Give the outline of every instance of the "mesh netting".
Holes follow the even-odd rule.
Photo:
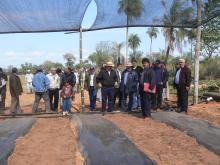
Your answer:
[[[182,27],[193,28],[197,27],[197,5],[190,0],[125,0],[121,2],[120,0],[95,0],[97,7],[97,16],[93,25],[87,30],[93,30],[131,26],[136,27],[136,26],[145,27],[153,26],[162,27]],[[85,13],[88,6],[92,0],[15,0],[17,1],[9,0],[0,0],[0,33],[39,32],[68,31],[78,31],[82,22]],[[220,14],[220,0],[202,0],[203,6],[202,22],[204,23]],[[127,18],[125,12],[129,13]],[[133,4],[135,1],[140,3]],[[128,3],[131,7],[127,8]]]

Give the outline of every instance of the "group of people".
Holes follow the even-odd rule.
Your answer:
[[[106,112],[104,111],[112,112],[116,106],[121,110],[119,111],[126,112],[124,111],[130,112],[134,109],[142,110],[143,118],[151,117],[151,111],[161,108],[163,91],[166,87],[169,76],[165,63],[157,60],[152,64],[148,58],[142,58],[142,66],[138,66],[136,59],[133,59],[125,65],[124,70],[121,63],[114,68],[113,62],[108,62],[101,68],[97,71],[94,67],[90,67],[88,71],[84,69],[82,78],[84,89],[88,90],[90,101],[90,110],[92,111],[96,109],[97,92],[101,91],[101,112]],[[34,113],[39,112],[39,108],[38,108],[40,100],[43,99],[45,103],[45,108],[46,112],[57,111],[58,109],[60,99],[62,109],[64,116],[71,110],[72,102],[74,95],[74,88],[77,92],[80,79],[77,71],[73,72],[71,68],[65,68],[63,72],[61,69],[51,68],[49,73],[45,74],[41,68],[38,68],[33,76],[29,69],[25,77],[28,93],[35,92],[35,98],[32,109]],[[178,111],[187,113],[188,103],[188,92],[190,88],[191,80],[191,73],[189,68],[185,64],[185,60],[180,58],[177,68],[174,80],[174,86],[177,90],[177,101]],[[13,68],[9,77],[9,86],[11,97],[11,111],[13,114],[22,112],[19,101],[19,97],[23,92],[21,81],[18,75],[18,68]],[[7,76],[0,67],[0,110],[5,110],[6,85],[8,80]],[[116,101],[118,98],[118,104],[116,105]]]

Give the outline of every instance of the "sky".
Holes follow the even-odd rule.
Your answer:
[[[0,67],[7,68],[7,66],[12,65],[18,67],[26,62],[36,64],[42,64],[44,61],[49,60],[54,62],[58,62],[65,63],[63,59],[63,54],[68,53],[73,53],[76,58],[76,63],[80,62],[79,61],[79,33],[65,34],[62,32],[56,33],[48,33],[8,34],[4,34],[0,35]],[[84,32],[83,35],[83,60],[87,59],[89,55],[95,51],[96,46],[99,42],[104,41],[125,42],[126,28],[120,28],[121,29],[98,30],[100,31]],[[140,51],[144,52],[144,54],[149,53],[150,45],[150,38],[146,35],[147,28],[129,28],[129,34],[133,33],[138,34],[142,42],[139,48]],[[88,8],[82,23],[82,28],[89,28],[94,21],[96,16],[97,10],[96,6],[93,1]],[[165,41],[162,33],[159,33],[157,39],[153,40],[153,46],[152,48],[153,52],[157,52],[161,49],[165,49]],[[122,50],[122,54],[125,54],[125,48]]]

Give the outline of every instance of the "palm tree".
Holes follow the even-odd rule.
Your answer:
[[[166,63],[169,57],[170,51],[174,49],[173,43],[174,44],[175,39],[174,34],[174,26],[179,23],[181,22],[183,24],[188,21],[188,18],[190,18],[192,13],[193,13],[193,8],[191,7],[185,8],[185,1],[173,0],[172,4],[170,8],[168,8],[165,1],[164,0],[160,2],[162,2],[162,6],[164,7],[166,12],[163,17],[163,20],[162,20],[165,26],[169,26],[169,28],[165,28],[164,30],[167,41],[166,59],[165,61]]]
[[[175,33],[176,43],[175,43],[177,47],[178,48],[181,55],[182,57],[184,53],[183,52],[183,45],[186,45],[186,43],[185,39],[187,35],[187,30],[183,28],[179,28],[179,29],[175,31]]]
[[[136,52],[136,48],[137,50],[138,46],[140,46],[141,41],[137,34],[132,34],[129,36],[128,43],[129,47],[131,48],[133,52],[131,53],[135,54]]]
[[[150,27],[152,28],[148,28],[147,32],[145,33],[147,33],[151,40],[150,49],[150,56],[152,56],[152,44],[153,38],[157,38],[158,29],[154,27]]]
[[[127,62],[128,48],[128,28],[129,22],[136,18],[140,17],[143,10],[143,8],[142,1],[140,0],[119,0],[119,7],[118,12],[120,13],[124,12],[126,14],[127,18],[126,35],[126,53],[125,62]]]

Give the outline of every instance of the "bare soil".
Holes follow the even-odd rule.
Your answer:
[[[103,117],[115,123],[118,127],[124,131],[126,135],[130,138],[137,147],[152,159],[156,161],[160,165],[196,165],[200,164],[207,165],[220,165],[220,157],[197,143],[195,139],[188,136],[184,133],[170,127],[164,124],[156,122],[150,119],[143,119],[138,116],[133,116],[125,114],[116,114],[114,115],[107,115]]]
[[[16,147],[12,155],[9,157],[8,162],[9,165],[67,165],[83,165],[83,159],[77,147],[76,138],[70,126],[70,121],[66,118],[58,118],[54,119],[38,119],[37,121],[31,129],[28,134],[16,140]]]

